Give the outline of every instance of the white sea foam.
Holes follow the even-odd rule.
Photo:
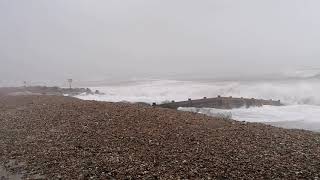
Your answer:
[[[210,115],[217,114],[231,114],[233,119],[242,121],[271,123],[280,122],[299,122],[292,128],[301,128],[313,130],[320,130],[320,81],[315,79],[295,79],[297,80],[288,79],[286,80],[258,81],[230,81],[218,82],[214,81],[210,82],[163,80],[139,81],[132,83],[100,87],[92,87],[92,89],[97,89],[106,95],[80,95],[79,98],[84,99],[119,102],[119,101],[140,102],[145,102],[150,103],[155,102],[159,103],[172,100],[179,101],[185,100],[189,98],[195,99],[205,97],[216,97],[217,95],[226,96],[256,98],[280,100],[287,105],[281,107],[267,106],[250,108],[248,109],[244,108],[228,110],[211,109],[205,108],[201,109],[187,108],[181,108],[180,110],[194,111]]]
[[[200,113],[215,117],[223,117],[227,116],[232,119],[240,121],[253,122],[260,122],[286,128],[301,129],[305,129],[315,131],[320,131],[320,106],[314,105],[289,105],[280,107],[274,106],[268,106],[247,108],[243,108],[227,110],[218,109],[210,108],[196,108],[192,107],[188,108],[178,108],[182,111],[187,111]]]
[[[179,108],[179,110],[186,111],[196,112],[209,115],[214,116],[219,113],[222,114],[232,114],[232,118],[237,120],[251,122],[267,122],[292,121],[297,121],[320,122],[320,107],[313,105],[290,105],[286,106],[280,106],[282,107],[272,106],[255,107],[249,108],[243,108],[227,110],[210,108],[192,108],[194,107],[187,108]]]
[[[173,100],[179,101],[188,99],[189,98],[195,99],[205,97],[216,97],[217,95],[226,96],[243,97],[281,100],[284,104],[299,104],[320,105],[320,82],[315,80],[302,81],[300,80],[281,81],[247,82],[246,81],[240,82],[199,82],[183,81],[161,80],[155,80],[153,81],[146,81],[127,84],[101,87],[92,87],[92,89],[97,89],[100,91],[105,93],[105,95],[82,95],[78,98],[85,99],[91,99],[105,101],[112,101],[116,102],[120,101],[141,102],[146,102],[150,103],[155,102],[159,103],[164,101]]]

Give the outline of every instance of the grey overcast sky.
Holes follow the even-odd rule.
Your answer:
[[[288,69],[320,67],[320,0],[314,0],[0,0],[0,80],[7,80],[47,80],[56,80],[70,77],[87,80],[94,79],[102,79],[106,77],[122,78],[141,77],[166,77],[171,75],[204,76],[215,76],[251,74],[278,72]]]

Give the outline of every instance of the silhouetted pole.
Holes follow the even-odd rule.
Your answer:
[[[72,82],[73,80],[72,79],[68,79],[69,87],[71,90],[72,86]]]

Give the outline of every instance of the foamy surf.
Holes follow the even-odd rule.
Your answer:
[[[195,99],[205,97],[216,97],[217,95],[226,96],[242,97],[280,100],[284,103],[289,105],[296,104],[320,105],[320,84],[318,80],[300,81],[302,80],[274,81],[257,81],[253,82],[249,81],[235,82],[230,81],[224,82],[204,82],[161,80],[153,80],[155,81],[139,82],[133,83],[99,87],[91,87],[92,89],[96,89],[106,94],[104,95],[82,95],[77,97],[84,99],[92,99],[96,100],[117,102],[121,101],[140,102],[145,102],[150,103],[155,102],[160,103],[164,101],[172,101],[170,100],[181,101],[186,100],[189,98]]]
[[[233,119],[241,121],[271,123],[273,124],[282,122],[286,126],[293,128],[302,128],[312,130],[320,130],[320,93],[320,82],[316,79],[301,80],[299,79],[288,79],[286,80],[260,81],[224,81],[220,82],[214,81],[201,81],[186,81],[164,80],[137,81],[133,83],[123,84],[119,84],[111,86],[97,87],[92,87],[92,89],[97,89],[106,95],[81,95],[77,97],[81,99],[117,102],[124,101],[133,102],[160,103],[173,100],[178,101],[188,100],[188,98],[195,99],[206,97],[215,97],[219,95],[224,96],[242,97],[279,100],[287,106],[278,107],[268,106],[227,110],[213,109],[204,108],[195,110],[198,112],[210,115],[230,113]],[[293,127],[286,125],[283,121],[292,124],[294,121],[296,125]],[[179,108],[182,110],[194,111],[192,107],[188,109]],[[307,124],[313,123],[312,126]]]
[[[240,121],[253,122],[259,122],[273,125],[281,127],[312,130],[315,131],[320,131],[320,107],[313,105],[289,105],[285,106],[268,106],[247,108],[243,108],[227,110],[222,109],[206,108],[192,108],[194,107],[186,108],[179,108],[179,110],[184,111],[194,112],[204,114],[215,117],[220,116],[224,117],[227,116],[232,119]]]

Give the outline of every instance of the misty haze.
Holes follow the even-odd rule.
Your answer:
[[[317,179],[320,175],[320,53],[319,49],[320,35],[320,0],[201,0],[197,1],[187,0],[67,0],[0,0],[0,179]]]

